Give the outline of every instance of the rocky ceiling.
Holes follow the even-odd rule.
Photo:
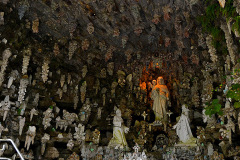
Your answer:
[[[93,60],[95,65],[102,67],[106,66],[108,62],[114,61],[117,69],[130,70],[134,71],[134,68],[139,68],[139,65],[148,66],[149,62],[153,60],[166,60],[169,64],[174,63],[178,60],[182,63],[186,57],[191,57],[196,59],[195,53],[198,45],[198,36],[196,33],[202,32],[197,28],[198,25],[194,19],[200,14],[202,3],[198,1],[166,0],[91,0],[84,1],[80,0],[33,0],[15,1],[1,0],[2,4],[0,8],[4,11],[5,25],[0,28],[2,40],[4,37],[8,41],[7,45],[15,46],[19,53],[24,48],[31,46],[36,50],[32,53],[37,57],[35,63],[40,63],[39,59],[43,60],[46,56],[57,63],[57,65],[72,71],[76,69],[81,70],[83,65],[89,63]]]

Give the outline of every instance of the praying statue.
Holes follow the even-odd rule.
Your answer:
[[[167,116],[166,112],[167,104],[167,100],[169,100],[169,92],[167,87],[164,83],[164,79],[162,77],[158,77],[157,80],[157,85],[153,84],[154,88],[153,86],[151,94],[151,98],[153,101],[153,109],[155,116],[155,124],[161,124],[162,121],[164,125],[164,130],[166,131]]]
[[[185,143],[189,141],[189,140],[194,137],[193,136],[191,131],[190,124],[189,125],[190,121],[188,115],[189,109],[187,109],[185,105],[182,105],[182,113],[180,118],[176,125],[173,126],[173,129],[176,129],[176,132],[181,142]]]
[[[124,124],[123,120],[121,116],[121,110],[119,109],[116,110],[116,115],[114,116],[113,123],[113,136],[111,140],[110,141],[108,146],[110,147],[114,147],[114,148],[118,147],[127,149],[128,147],[125,136],[125,133],[128,133],[129,129],[128,127],[124,126]]]

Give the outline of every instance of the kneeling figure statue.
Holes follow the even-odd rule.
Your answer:
[[[125,133],[128,133],[129,129],[128,127],[124,126],[124,124],[123,120],[121,116],[121,110],[117,109],[116,111],[116,115],[114,116],[113,123],[114,127],[113,125],[113,136],[111,140],[110,141],[108,146],[111,147],[115,147],[113,148],[118,147],[128,149],[128,147],[125,136]]]

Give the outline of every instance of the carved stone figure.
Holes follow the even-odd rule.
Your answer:
[[[166,111],[167,105],[167,100],[169,100],[169,92],[167,87],[164,83],[164,81],[162,77],[158,77],[157,82],[157,83],[154,88],[153,88],[151,93],[151,97],[153,100],[153,110],[155,114],[155,123],[160,123],[160,121],[166,121],[167,119]],[[164,124],[164,127],[166,131],[166,124]]]
[[[123,120],[121,116],[121,110],[117,109],[116,111],[116,115],[114,116],[113,123],[113,136],[111,140],[110,141],[108,146],[111,147],[115,147],[113,148],[117,147],[126,148],[128,147],[125,136],[125,133],[128,133],[129,129],[128,127],[124,126]]]
[[[193,137],[190,126],[189,122],[190,123],[188,115],[189,109],[187,109],[185,105],[186,104],[182,105],[182,113],[180,118],[176,125],[173,126],[173,129],[176,129],[176,132],[180,140],[181,141],[185,143],[186,142],[191,138]]]

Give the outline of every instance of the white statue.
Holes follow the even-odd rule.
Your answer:
[[[162,77],[158,77],[157,82],[157,83],[154,88],[153,88],[151,93],[151,97],[153,100],[153,110],[155,114],[155,123],[159,123],[163,120],[164,122],[168,121],[167,120],[166,107],[167,109],[167,100],[169,100],[169,92],[167,87],[164,83],[164,81]],[[166,124],[165,122],[164,124],[164,129],[166,132]]]
[[[188,115],[189,109],[187,109],[185,105],[182,105],[182,113],[180,118],[177,124],[173,126],[173,129],[176,129],[176,132],[180,140],[181,141],[185,143],[186,142],[191,138],[193,137],[189,123],[190,122],[189,119]]]
[[[34,139],[36,134],[36,127],[34,126],[29,126],[29,128],[27,132],[26,133],[25,148],[26,146],[28,151],[31,143],[33,144],[34,143]]]
[[[123,120],[121,116],[121,110],[117,109],[116,111],[116,115],[114,116],[113,123],[114,127],[113,125],[113,136],[111,140],[110,141],[108,146],[111,147],[119,147],[124,148],[124,147],[128,148],[127,141],[126,143],[125,133],[128,133],[129,129],[128,127],[124,126]]]

